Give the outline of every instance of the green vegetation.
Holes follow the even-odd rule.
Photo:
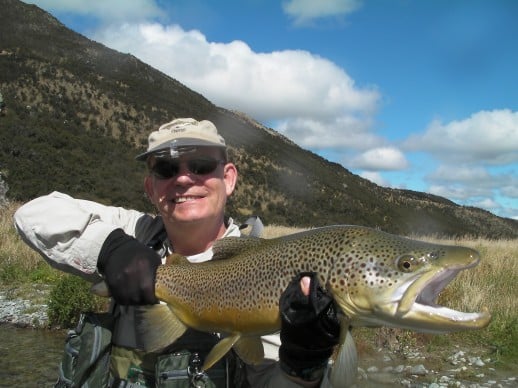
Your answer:
[[[145,210],[148,205],[143,194],[142,181],[145,172],[143,164],[137,164],[132,153],[127,152],[127,145],[112,138],[103,138],[92,132],[81,131],[74,127],[64,128],[57,124],[56,120],[47,121],[38,117],[27,116],[20,121],[14,119],[9,113],[0,124],[0,148],[4,155],[3,171],[9,186],[8,194],[11,199],[24,200],[56,190],[75,194],[83,198],[108,203],[116,203],[121,206],[133,205]],[[38,130],[41,126],[52,128],[52,132]],[[8,151],[10,156],[4,156]]]
[[[76,276],[70,275],[65,275],[54,285],[50,293],[48,304],[48,310],[49,324],[53,326],[58,326],[68,328],[73,327],[77,324],[78,318],[81,312],[90,311],[106,311],[107,305],[107,300],[93,295],[89,291],[92,284]]]

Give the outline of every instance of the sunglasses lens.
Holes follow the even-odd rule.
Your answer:
[[[154,176],[160,179],[169,179],[179,174],[180,169],[180,161],[169,161],[158,160],[151,169]],[[186,161],[187,168],[192,173],[198,175],[206,175],[215,171],[217,167],[221,162],[218,160],[210,158],[204,159],[194,159]]]
[[[189,171],[197,175],[204,175],[212,173],[217,167],[220,161],[213,159],[194,159],[188,161],[187,164]]]
[[[151,170],[154,175],[160,179],[168,179],[173,177],[177,175],[179,171],[179,162],[163,161],[157,161],[154,165]]]

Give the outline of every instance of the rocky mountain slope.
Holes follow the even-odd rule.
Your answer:
[[[0,118],[0,171],[9,187],[8,198],[21,201],[56,190],[105,203],[151,210],[143,194],[142,186],[143,166],[134,161],[134,155],[143,150],[147,133],[177,116],[213,120],[230,145],[230,154],[240,170],[240,180],[236,192],[228,206],[229,214],[240,220],[251,214],[259,214],[266,223],[302,226],[317,226],[336,223],[365,225],[400,234],[479,235],[490,237],[518,237],[518,221],[498,217],[482,209],[460,206],[444,198],[424,193],[380,187],[298,146],[273,130],[242,114],[217,107],[201,95],[130,55],[117,52],[71,31],[53,17],[36,6],[23,3],[17,0],[0,0],[0,90],[7,105],[6,115]]]

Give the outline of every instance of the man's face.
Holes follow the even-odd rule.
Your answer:
[[[145,178],[145,189],[148,196],[166,222],[174,223],[199,222],[217,219],[222,219],[227,198],[233,192],[237,178],[237,170],[232,163],[224,163],[220,149],[199,147],[196,151],[184,154],[177,159],[154,159],[150,161],[151,166],[156,166],[155,170],[159,174],[152,173]],[[207,160],[214,160],[219,161],[213,171],[206,173],[207,167]]]

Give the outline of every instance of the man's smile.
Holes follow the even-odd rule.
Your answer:
[[[182,197],[177,197],[173,199],[173,201],[175,204],[179,204],[193,201],[204,198],[201,196],[180,196]]]

